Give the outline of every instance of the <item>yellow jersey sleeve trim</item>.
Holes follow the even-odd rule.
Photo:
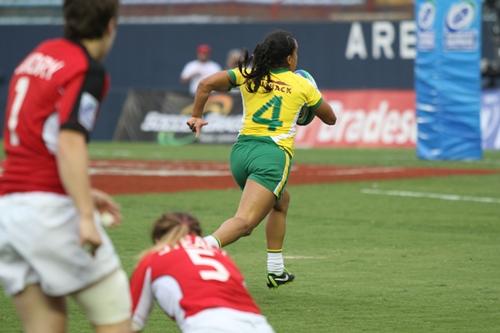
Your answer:
[[[238,86],[237,85],[237,81],[236,74],[235,75],[234,70],[230,69],[231,70],[227,70],[227,72],[229,76],[231,85],[234,87]]]

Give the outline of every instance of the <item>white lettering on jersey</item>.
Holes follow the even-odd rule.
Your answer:
[[[230,277],[229,271],[225,268],[223,264],[218,261],[214,258],[215,254],[214,249],[185,248],[185,250],[194,265],[199,266],[207,266],[212,269],[200,269],[199,271],[200,277],[204,280],[214,280],[222,282],[228,281]]]
[[[55,59],[50,56],[43,54],[39,52],[35,52],[29,56],[16,68],[15,73],[17,75],[23,75],[21,74],[32,75],[41,78],[41,79],[50,80],[54,74],[64,66],[64,62]]]
[[[158,253],[159,256],[162,256],[168,253],[172,250],[170,246],[169,245],[165,245]]]
[[[186,237],[182,239],[179,242],[182,247],[186,249],[191,248],[198,248],[210,250],[214,250],[213,249],[210,245],[205,242],[203,238],[199,237],[195,237],[194,240],[189,239],[191,238]]]
[[[83,127],[89,131],[93,129],[98,109],[99,104],[97,99],[88,92],[83,92],[81,98],[78,115],[78,121]]]

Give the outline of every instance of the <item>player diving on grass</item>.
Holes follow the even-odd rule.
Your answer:
[[[143,255],[132,275],[130,286],[133,303],[133,332],[141,331],[145,325],[155,301],[165,313],[175,320],[183,333],[270,333],[274,332],[246,289],[241,273],[225,252],[208,244],[201,236],[201,228],[198,220],[190,214],[177,212],[162,214],[154,224],[151,236],[154,246]]]
[[[301,108],[306,104],[325,124],[335,125],[336,117],[330,105],[323,100],[320,92],[305,78],[294,73],[297,67],[298,55],[298,41],[287,31],[276,31],[269,34],[264,41],[256,46],[251,56],[246,52],[244,58],[239,63],[237,68],[219,72],[202,80],[197,90],[192,115],[187,124],[198,136],[207,122],[203,120],[202,115],[205,104],[211,91],[227,91],[235,86],[240,88],[244,106],[243,123],[237,140],[232,149],[230,159],[231,169],[234,179],[243,191],[238,208],[234,216],[225,221],[215,232],[205,238],[209,243],[219,246],[225,246],[248,234],[267,216],[266,232],[267,246],[267,284],[269,288],[274,288],[294,280],[294,276],[285,269],[282,252],[286,228],[286,217],[291,196],[285,188],[288,178],[292,162],[297,121]]]

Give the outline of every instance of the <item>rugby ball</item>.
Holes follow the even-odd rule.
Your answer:
[[[99,214],[101,224],[105,227],[109,227],[113,225],[115,223],[115,219],[113,215],[110,213],[106,211],[104,211]]]
[[[311,110],[308,106],[304,105],[301,109],[299,115],[297,119],[297,125],[303,126],[307,125],[312,122],[315,116],[315,112]],[[295,71],[295,74],[299,75],[307,79],[310,83],[312,85],[317,89],[317,85],[314,79],[310,73],[305,70],[301,69]]]

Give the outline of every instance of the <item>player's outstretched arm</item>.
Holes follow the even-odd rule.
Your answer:
[[[74,202],[80,216],[80,223],[79,227],[80,233],[80,240],[82,245],[89,248],[89,250],[93,255],[101,243],[101,239],[94,222],[94,204],[91,192],[90,181],[88,173],[88,167],[89,161],[85,137],[82,133],[72,130],[63,130],[60,131],[56,156],[57,164],[61,180],[65,189]]]
[[[187,124],[193,132],[195,132],[197,137],[199,136],[202,127],[208,124],[207,122],[202,120],[202,116],[204,108],[209,96],[212,91],[227,91],[232,87],[231,82],[227,71],[220,71],[202,80],[198,86],[195,97],[194,105],[193,109],[192,116],[187,122]]]
[[[323,123],[330,125],[334,125],[335,124],[337,119],[335,114],[333,110],[329,104],[323,100],[320,105],[315,111],[317,117],[321,119]]]

